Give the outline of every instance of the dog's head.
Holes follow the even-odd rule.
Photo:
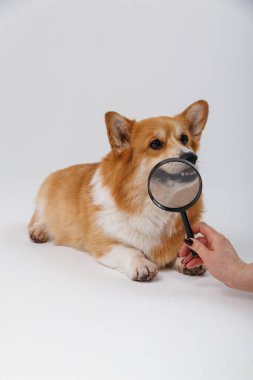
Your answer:
[[[113,112],[109,112],[105,114],[105,118],[109,140],[111,145],[113,154],[119,159],[131,159],[134,164],[135,168],[142,168],[142,173],[148,173],[159,161],[169,158],[183,158],[195,164],[197,160],[196,152],[198,151],[201,135],[206,123],[208,115],[208,103],[202,99],[192,104],[181,113],[173,117],[166,116],[149,118],[140,121],[130,120],[120,114]]]

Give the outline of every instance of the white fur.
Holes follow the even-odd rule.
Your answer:
[[[178,125],[175,126],[176,136],[180,137],[183,131],[183,130],[182,126]]]
[[[38,219],[41,219],[39,220],[44,221],[44,214],[45,204],[45,200],[44,202],[42,198],[36,200],[36,210]]]
[[[93,190],[92,194],[94,204],[102,207],[102,210],[98,212],[97,224],[103,229],[106,234],[121,243],[128,246],[136,248],[143,252],[148,258],[151,248],[158,244],[159,244],[159,237],[165,225],[168,225],[168,237],[174,232],[174,222],[177,214],[164,211],[155,206],[148,197],[144,202],[146,203],[142,213],[139,215],[132,215],[119,210],[113,199],[109,189],[103,185],[101,175],[98,168],[92,180]]]
[[[38,199],[37,197],[35,205],[36,213],[36,217],[33,223],[33,229],[36,230],[40,230],[42,227],[45,231],[46,230],[45,219],[44,215],[45,203],[42,199]]]
[[[162,140],[165,140],[166,138],[166,133],[164,129],[160,129],[154,132],[154,136],[155,134],[157,137],[158,138]]]
[[[101,257],[98,261],[104,265],[120,271],[127,274],[131,272],[131,265],[132,261],[134,258],[143,257],[143,254],[139,251],[133,248],[126,247],[119,245],[115,245],[111,250],[111,251]]]
[[[102,256],[98,261],[104,265],[120,271],[124,273],[132,279],[137,280],[142,280],[143,275],[145,279],[151,279],[156,276],[157,272],[156,266],[144,257],[142,253],[136,249],[128,247],[123,246],[118,244],[113,247],[110,252]]]

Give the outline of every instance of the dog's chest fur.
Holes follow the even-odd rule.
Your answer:
[[[164,211],[155,206],[149,199],[145,200],[143,210],[140,214],[133,215],[129,213],[120,210],[117,206],[108,188],[103,185],[101,175],[98,169],[95,173],[91,183],[92,185],[92,193],[93,203],[101,207],[101,211],[98,211],[96,221],[99,227],[110,237],[125,245],[139,249],[148,257],[151,250],[156,246],[160,244],[160,237],[166,225],[166,233],[170,238],[175,231],[176,214]]]

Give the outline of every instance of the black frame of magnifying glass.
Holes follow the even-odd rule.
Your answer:
[[[200,196],[202,192],[202,180],[200,175],[194,164],[193,164],[186,160],[181,158],[169,158],[164,160],[163,160],[154,166],[149,175],[148,180],[148,192],[151,199],[158,207],[166,211],[177,212],[183,213],[182,212],[187,210],[196,203]],[[198,176],[199,180],[199,189],[197,194],[193,200],[185,206],[177,208],[173,208],[167,207],[159,203],[153,196],[150,187],[150,181],[153,174],[156,169],[165,164],[171,162],[181,162],[190,166],[195,170]]]
[[[198,171],[194,165],[188,161],[184,159],[180,158],[169,158],[159,162],[158,164],[154,166],[149,175],[148,180],[148,192],[151,199],[156,206],[164,210],[165,211],[175,212],[179,212],[181,215],[182,219],[185,229],[187,238],[191,238],[194,237],[187,215],[186,210],[187,210],[196,203],[200,196],[202,192],[202,180],[200,175]],[[161,204],[154,198],[150,189],[150,181],[153,174],[156,169],[165,164],[171,162],[180,162],[190,166],[194,169],[198,176],[199,180],[199,187],[197,195],[194,198],[191,202],[186,205],[182,207],[176,208],[170,208],[165,206]],[[198,257],[198,255],[195,251],[191,250],[192,254],[194,257]]]

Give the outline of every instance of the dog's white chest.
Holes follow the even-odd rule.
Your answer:
[[[157,208],[150,200],[140,215],[132,215],[118,209],[108,189],[104,185],[103,187],[99,172],[96,172],[92,180],[93,190],[92,194],[94,204],[101,206],[102,210],[97,213],[97,225],[109,236],[123,244],[139,249],[148,256],[151,249],[160,242],[160,236],[165,226],[168,226],[168,235],[171,235],[174,229],[175,214],[166,212]]]

